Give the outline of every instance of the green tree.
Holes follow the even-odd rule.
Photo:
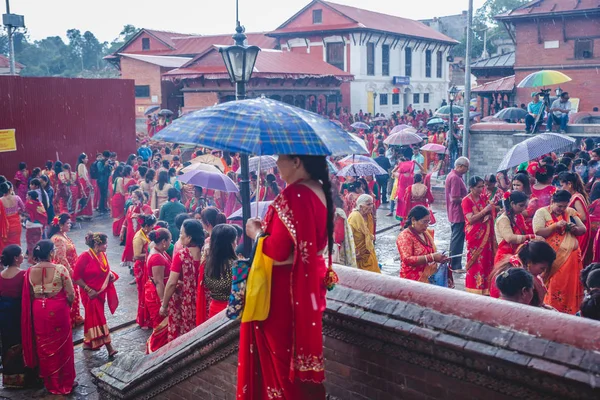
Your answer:
[[[112,54],[122,46],[136,34],[139,30],[134,25],[128,24],[123,27],[123,28],[119,35],[116,39],[112,41],[106,50],[106,54]]]
[[[83,34],[82,47],[83,70],[97,70],[101,68],[102,59],[103,55],[103,46],[98,40],[92,32],[87,31]]]
[[[79,29],[69,29],[66,34],[69,41],[69,45],[68,45],[73,63],[77,63],[81,67],[81,71],[85,70],[84,69],[83,54],[83,48],[84,40]]]

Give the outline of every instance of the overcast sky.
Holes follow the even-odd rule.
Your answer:
[[[35,40],[56,35],[64,37],[67,29],[76,28],[83,32],[87,30],[93,32],[100,41],[112,41],[126,24],[153,29],[173,31],[184,33],[217,34],[233,32],[235,27],[235,0],[11,0],[11,13],[24,15],[30,37]],[[336,0],[335,2],[413,19],[423,19],[460,13],[468,8],[468,0]],[[248,32],[268,31],[273,30],[310,2],[310,0],[239,0],[240,20]],[[475,9],[481,6],[485,0],[474,0]],[[0,15],[5,12],[3,0],[0,4]]]

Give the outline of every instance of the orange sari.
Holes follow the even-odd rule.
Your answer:
[[[580,280],[580,273],[583,268],[581,256],[581,252],[577,238],[572,234],[563,229],[554,231],[546,240],[556,252],[556,259],[551,268],[545,275],[545,281],[547,288],[547,293],[543,302],[562,312],[574,314],[578,311],[583,297],[583,286]],[[565,214],[555,217],[548,206],[538,210],[534,217],[533,224],[535,232],[563,220],[569,222],[571,217],[578,219],[578,213],[573,208],[567,208]]]

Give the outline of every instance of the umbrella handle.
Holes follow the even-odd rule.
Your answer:
[[[258,164],[258,168],[257,187],[257,192],[255,200],[256,202],[256,216],[258,219],[259,215],[259,201],[260,195],[261,175],[261,157],[263,157],[259,155]]]

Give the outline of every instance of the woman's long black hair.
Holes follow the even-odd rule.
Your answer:
[[[328,235],[328,246],[329,254],[332,254],[333,244],[334,218],[335,208],[332,195],[332,185],[330,179],[328,165],[325,156],[316,156],[299,155],[290,157],[298,157],[302,162],[306,171],[313,180],[320,181],[325,195],[327,207],[327,219],[326,223]]]
[[[210,239],[210,250],[208,253],[205,266],[205,275],[215,279],[222,279],[225,275],[225,268],[229,268],[229,263],[237,258],[234,249],[234,245],[237,239],[237,231],[233,226],[225,224],[221,224],[214,227]]]
[[[511,228],[514,228],[515,224],[515,214],[512,208],[512,204],[517,204],[525,202],[528,200],[528,196],[523,192],[516,191],[512,191],[507,199],[503,201],[504,208],[510,222]],[[521,233],[524,235],[527,233],[523,232]]]

